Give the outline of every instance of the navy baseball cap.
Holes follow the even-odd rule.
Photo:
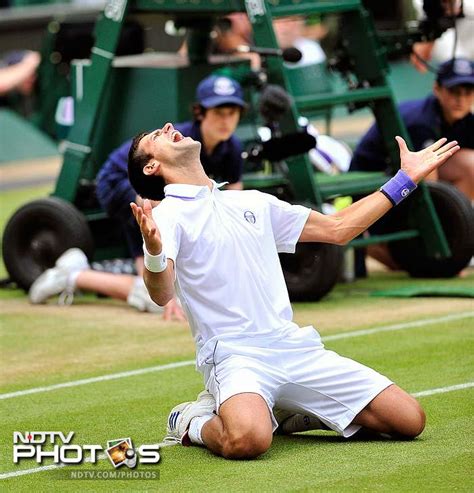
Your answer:
[[[440,65],[437,74],[437,81],[439,85],[449,88],[459,85],[474,85],[474,62],[467,59],[457,58],[459,59],[452,59]]]
[[[246,104],[243,98],[243,91],[239,83],[229,77],[212,75],[202,80],[199,84],[196,91],[196,96],[197,102],[205,108],[211,108],[226,104],[233,104],[244,108]]]

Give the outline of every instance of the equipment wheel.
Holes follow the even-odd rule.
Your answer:
[[[441,182],[428,182],[428,187],[431,197],[451,250],[452,256],[448,258],[435,258],[427,256],[424,249],[423,240],[419,237],[411,239],[398,241],[389,243],[389,249],[396,263],[413,277],[420,278],[447,278],[455,276],[468,265],[474,253],[474,213],[468,199],[454,186]],[[405,207],[403,216],[397,215],[398,221],[395,230],[406,229],[409,215],[409,207]]]
[[[337,245],[318,243],[301,243],[297,245],[295,254],[280,254],[280,258],[291,301],[317,301],[330,292],[339,279],[343,264],[343,248]]]
[[[56,197],[48,197],[27,203],[18,209],[9,220],[4,231],[2,245],[4,263],[11,278],[19,287],[27,290],[38,276],[45,270],[53,266],[57,258],[66,250],[73,247],[78,247],[91,259],[94,243],[88,224],[83,214],[70,203]]]

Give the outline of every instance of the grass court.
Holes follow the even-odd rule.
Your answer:
[[[193,491],[385,491],[396,492],[473,491],[473,446],[474,346],[473,337],[474,305],[471,298],[380,298],[370,296],[371,291],[408,286],[415,282],[452,287],[473,287],[474,272],[471,268],[465,277],[447,280],[411,280],[403,273],[374,273],[367,279],[339,286],[320,303],[294,305],[295,319],[301,326],[311,324],[319,330],[327,347],[375,368],[418,397],[427,414],[427,427],[422,436],[412,442],[385,440],[345,440],[330,431],[276,437],[270,450],[259,459],[252,461],[226,461],[201,448],[174,446],[163,448],[158,465],[138,465],[136,471],[159,471],[159,478],[151,480],[71,480],[67,475],[70,468],[91,471],[114,471],[108,459],[66,468],[46,468],[28,459],[17,465],[12,463],[13,431],[75,431],[74,444],[106,444],[107,440],[130,436],[135,445],[161,442],[165,434],[168,412],[177,403],[193,399],[202,388],[201,378],[193,366],[193,344],[188,327],[178,323],[165,323],[156,315],[135,313],[123,303],[86,296],[78,298],[72,307],[58,307],[53,299],[45,306],[30,306],[22,290],[0,290],[1,349],[0,396],[0,486],[5,491]],[[23,202],[46,194],[47,188],[41,187],[28,190],[2,193],[1,230],[9,214]]]

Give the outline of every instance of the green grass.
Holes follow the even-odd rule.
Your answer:
[[[137,471],[159,471],[160,479],[150,481],[143,480],[75,481],[65,479],[66,469],[50,470],[3,480],[0,484],[5,491],[160,491],[168,492],[199,491],[309,491],[469,492],[474,490],[472,437],[474,430],[472,415],[474,388],[470,388],[419,398],[428,416],[426,431],[413,442],[387,440],[369,441],[345,440],[330,432],[315,432],[288,437],[276,437],[269,451],[256,461],[227,461],[214,456],[203,448],[174,446],[162,449],[162,461],[156,466],[138,465]],[[157,316],[132,312],[124,303],[87,296],[78,298],[72,307],[56,307],[54,300],[45,306],[30,306],[21,290],[0,290],[0,393],[9,392],[193,359],[193,343],[187,327],[182,324],[164,322]],[[165,434],[167,414],[176,403],[193,399],[202,388],[201,377],[189,366],[0,400],[0,474],[39,466],[34,462],[12,463],[12,431],[44,430],[75,431],[75,444],[105,444],[106,440],[130,436],[136,445],[160,442]],[[327,347],[371,366],[384,373],[411,393],[474,381],[474,352],[473,321],[472,317],[400,330],[329,341]],[[415,282],[402,273],[379,273],[364,280],[338,286],[320,303],[295,304],[295,319],[301,325],[314,324],[324,337],[356,330],[468,312],[474,309],[471,299],[425,298],[404,299],[376,298],[369,296],[373,290],[403,287]],[[2,205],[14,211],[21,203],[47,194],[45,187],[27,191],[2,193],[1,230],[9,214]],[[472,269],[466,278],[415,281],[427,284],[466,287],[473,286],[474,273]],[[113,471],[109,461],[101,460],[96,466],[84,463],[79,469]]]
[[[5,480],[1,484],[9,490],[100,491],[233,491],[472,491],[474,483],[469,472],[472,467],[472,388],[420,398],[428,416],[428,425],[423,435],[413,442],[393,441],[346,441],[329,432],[316,432],[290,437],[276,437],[271,449],[256,461],[226,461],[201,448],[168,447],[162,450],[162,460],[158,466],[138,466],[138,470],[160,471],[160,479],[151,481],[80,481],[64,480],[65,470],[46,471]],[[0,472],[37,467],[33,461],[17,467],[11,462],[12,432],[16,430],[56,430],[76,432],[75,444],[97,443],[103,445],[109,439],[130,435],[136,444],[160,442],[164,435],[167,413],[176,403],[191,399],[202,389],[201,379],[191,365],[186,367],[14,398],[0,401],[2,424],[0,435]],[[23,355],[35,351],[37,362],[45,362],[43,384],[77,379],[94,374],[101,374],[154,365],[193,357],[190,337],[182,325],[168,325],[155,318],[137,314],[135,320],[144,319],[135,332],[123,318],[101,325],[101,318],[92,313],[96,304],[92,303],[90,316],[72,317],[69,325],[52,326],[39,316],[36,325],[16,331],[18,325],[3,326],[4,341],[2,346],[11,365],[19,365]],[[473,381],[473,346],[472,319],[463,318],[449,323],[436,323],[421,327],[338,340],[328,342],[328,347],[377,368],[410,392],[414,392]],[[12,375],[3,392],[39,385],[34,369],[30,375]],[[80,470],[112,470],[108,461],[100,460],[97,466],[81,465]],[[57,358],[73,364],[66,372],[57,374]],[[62,321],[73,308],[57,308],[50,306],[44,310],[63,314]],[[104,304],[103,318],[122,308],[112,304]],[[127,342],[134,347],[134,358],[127,360],[125,349],[119,348]],[[186,349],[177,358],[173,331]],[[97,360],[94,369],[81,366],[81,356],[87,361]],[[401,321],[394,309],[392,317],[383,321],[383,325]],[[152,345],[168,354],[147,354],[147,348]],[[307,306],[296,306],[296,317],[304,316]],[[468,299],[465,305],[456,305],[456,312],[469,310]],[[97,346],[99,350],[86,358],[88,351]],[[100,366],[100,360],[109,362],[107,368]],[[346,303],[340,299],[339,306],[344,311]],[[111,352],[120,356],[115,360],[109,358]],[[358,308],[364,309],[361,295]],[[114,346],[113,337],[118,338],[119,344]]]

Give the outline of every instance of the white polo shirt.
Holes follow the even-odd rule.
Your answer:
[[[208,187],[174,184],[165,187],[165,198],[153,211],[153,216],[162,236],[164,254],[175,262],[176,277],[175,288],[188,317],[197,348],[198,367],[213,351],[217,340],[263,337],[274,337],[291,327],[293,314],[279,259],[278,252],[293,253],[311,209],[300,206],[291,205],[272,196],[258,191],[221,191],[214,182],[212,192]]]

